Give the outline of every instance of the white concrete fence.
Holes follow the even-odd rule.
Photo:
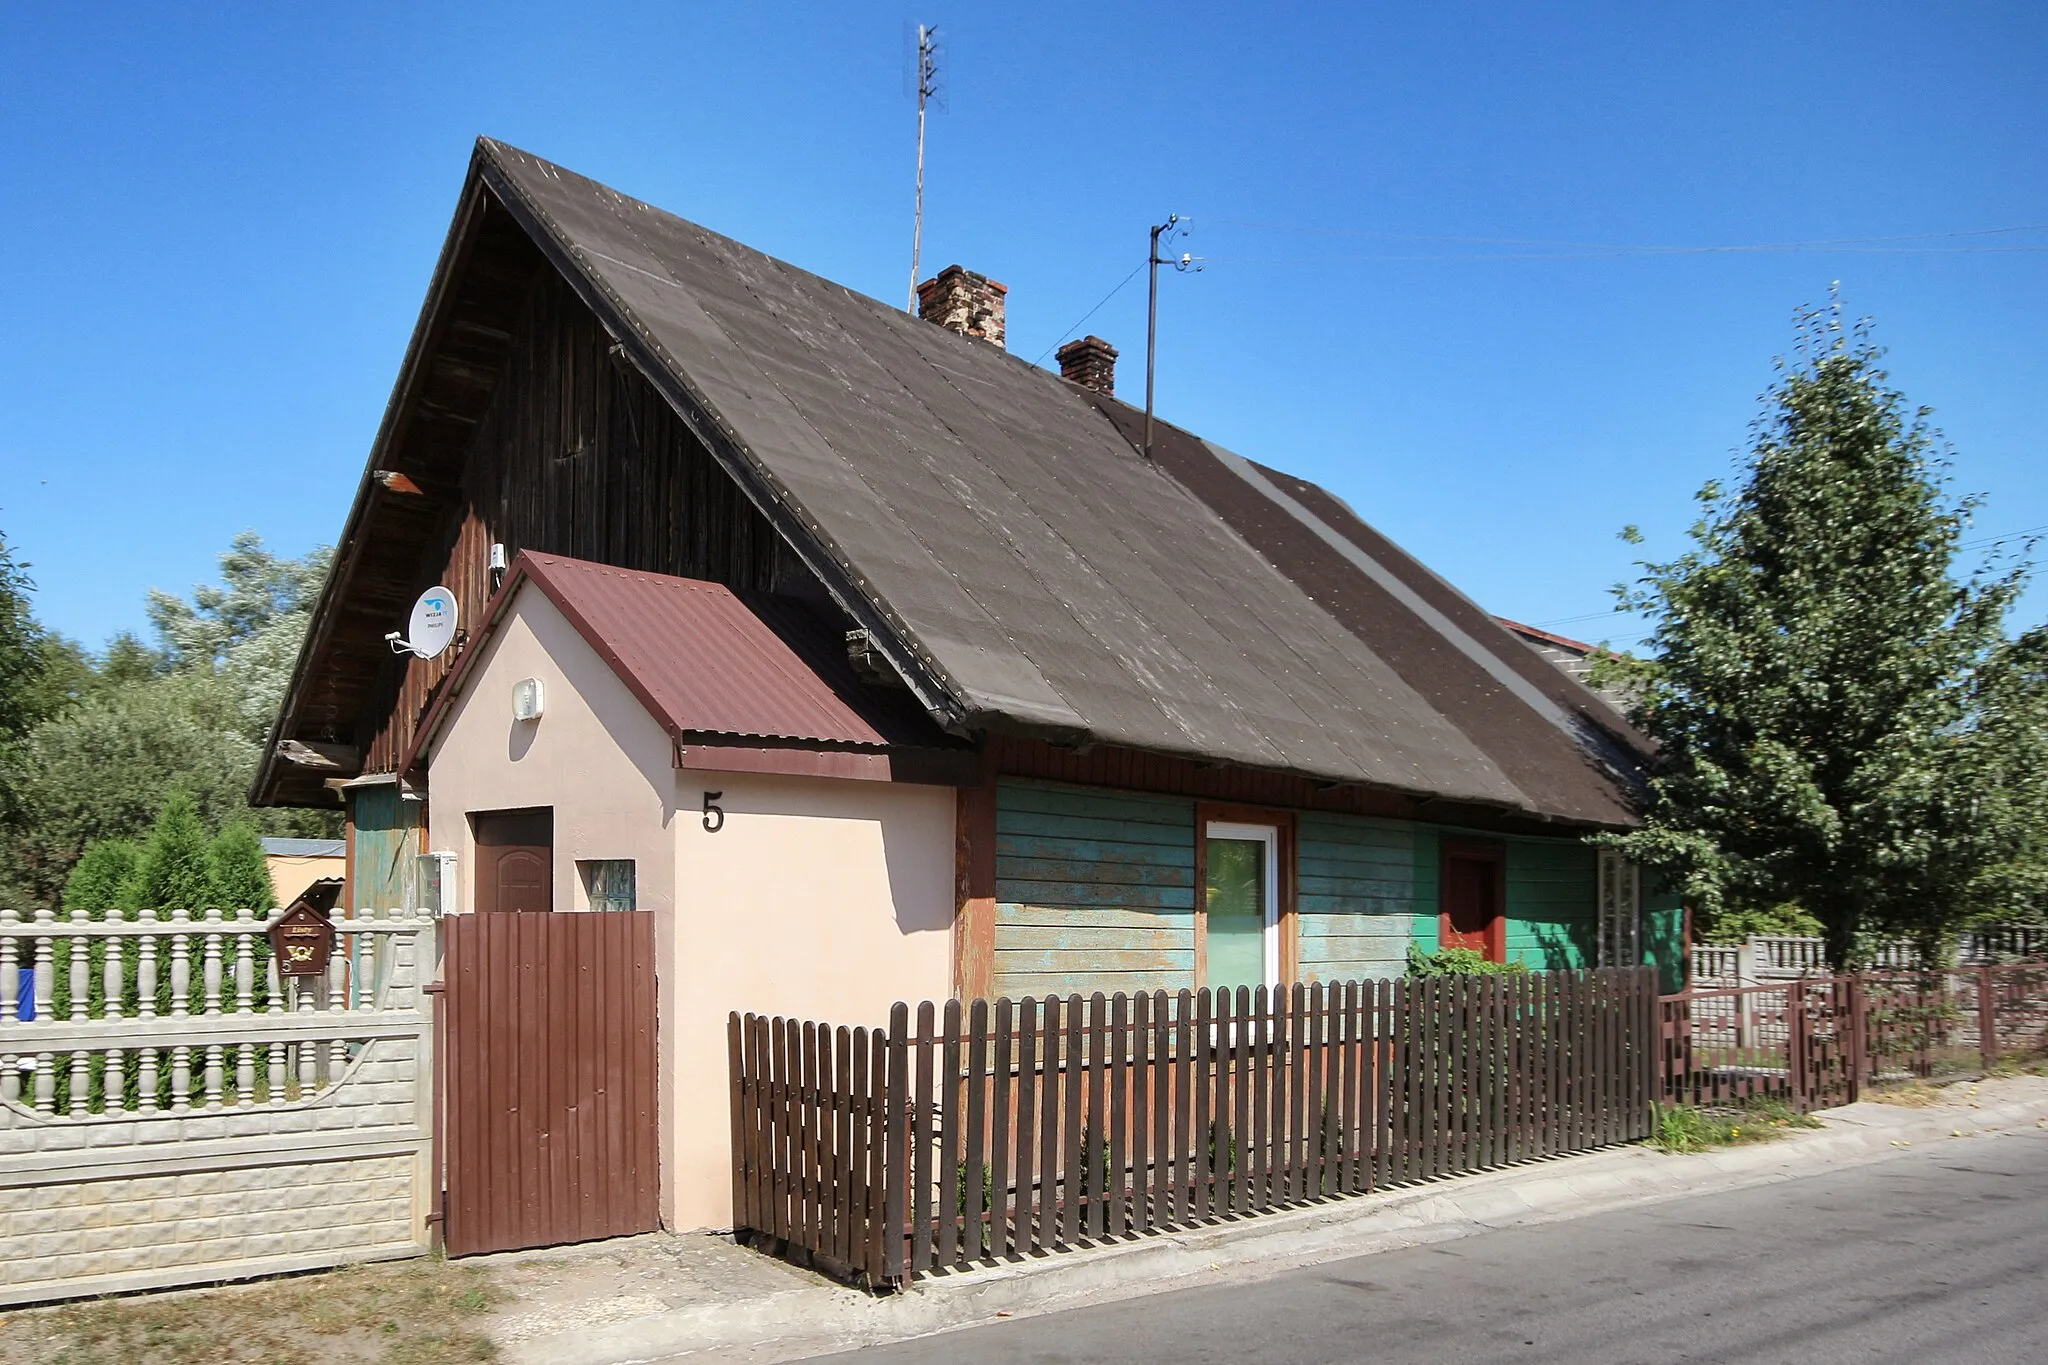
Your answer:
[[[1695,944],[1691,949],[1690,990],[1746,987],[1830,974],[1825,955],[1825,941],[1817,936],[1757,935],[1738,945]],[[1965,932],[1956,937],[1954,963],[1935,965],[1978,966],[2040,958],[2048,949],[2048,931],[2028,926],[2005,926]],[[1908,940],[1894,940],[1878,945],[1866,969],[1876,971],[1911,971],[1923,968],[1918,949]]]
[[[0,909],[0,1248],[0,1305],[244,1277],[418,1253],[426,1247],[432,1070],[422,975],[436,962],[433,921],[415,912],[385,911],[334,919],[338,937],[326,976],[279,980],[264,935],[272,919],[252,911],[173,912],[169,919],[61,920],[46,910],[30,921]]]

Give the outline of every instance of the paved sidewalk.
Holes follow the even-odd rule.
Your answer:
[[[1933,1143],[1990,1138],[2014,1127],[2048,1127],[2048,1079],[2027,1076],[1950,1086],[1936,1106],[1918,1109],[1868,1102],[1826,1112],[1821,1130],[1796,1130],[1776,1142],[1678,1158],[1631,1146],[1518,1166],[1176,1233],[932,1278],[908,1293],[876,1299],[715,1237],[658,1235],[576,1248],[481,1258],[518,1299],[499,1312],[493,1331],[512,1365],[605,1365],[688,1359],[786,1361],[987,1322],[1208,1283],[1260,1278],[1306,1264],[1471,1235],[1494,1228],[1559,1220],[1689,1195],[1745,1188],[1892,1156]]]

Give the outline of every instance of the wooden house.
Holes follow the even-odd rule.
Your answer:
[[[1402,973],[1410,948],[1452,943],[1546,967],[1644,959],[1675,965],[1676,914],[1584,836],[1628,825],[1646,746],[1617,713],[1322,489],[1161,422],[1147,453],[1141,414],[1112,396],[1114,350],[1092,337],[1064,348],[1057,376],[1004,351],[1002,285],[954,266],[923,286],[912,317],[505,145],[481,140],[257,782],[260,802],[346,805],[350,904],[412,903],[438,868],[446,907],[459,914],[632,910],[654,918],[662,1218],[675,1227],[726,1221],[724,1025],[732,1008],[878,1023],[890,1001],[1340,979]],[[461,622],[453,647],[429,659],[393,645],[420,593],[450,590]]]

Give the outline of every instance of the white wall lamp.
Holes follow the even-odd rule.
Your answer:
[[[513,719],[518,722],[532,722],[541,718],[544,708],[544,690],[542,681],[537,678],[525,678],[514,683],[512,693]]]

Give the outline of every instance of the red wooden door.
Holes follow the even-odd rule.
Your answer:
[[[1479,952],[1492,961],[1506,961],[1504,901],[1504,850],[1500,845],[1445,840],[1440,870],[1440,946],[1464,948]]]
[[[446,1042],[440,1105],[444,1137],[444,1244],[453,1255],[536,1247],[651,1231],[658,1223],[659,1165],[657,1132],[654,934],[652,912],[456,915],[444,921]]]
[[[477,849],[476,884],[476,910],[481,913],[524,913],[547,912],[553,908],[552,809],[532,809],[473,813],[471,817]]]

